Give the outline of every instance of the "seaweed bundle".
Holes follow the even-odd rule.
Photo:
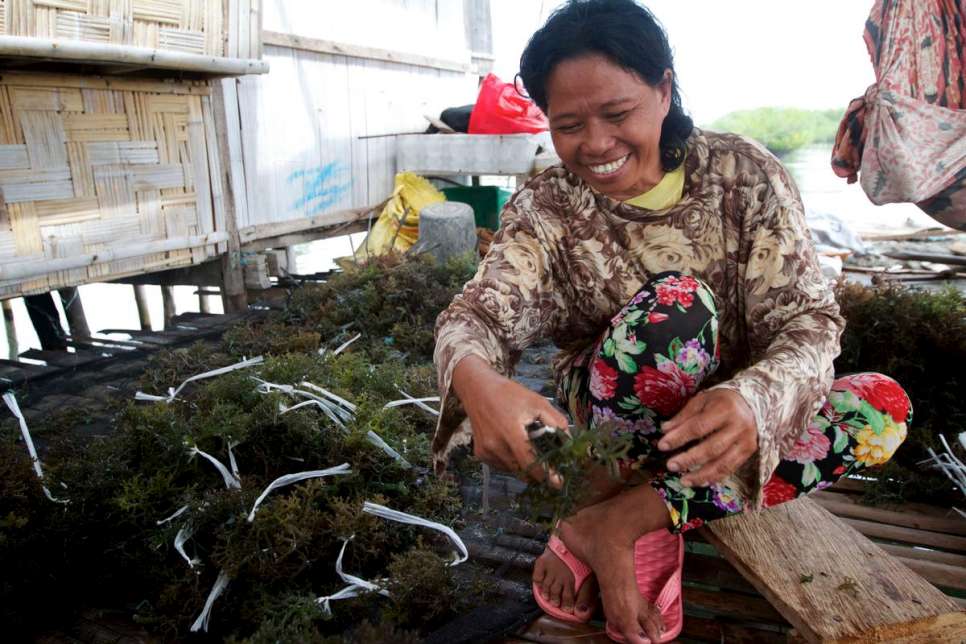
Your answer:
[[[218,346],[201,345],[159,353],[138,383],[145,392],[168,399],[167,390],[195,374],[264,354],[264,363],[186,386],[171,402],[121,402],[109,432],[74,431],[88,413],[76,409],[45,421],[40,432],[47,486],[68,505],[48,502],[13,424],[0,424],[0,618],[13,638],[30,636],[86,606],[122,608],[160,638],[174,640],[186,637],[221,574],[231,581],[215,602],[209,623],[210,637],[238,641],[271,642],[414,641],[479,600],[481,585],[472,570],[450,566],[451,544],[437,533],[362,512],[366,500],[452,526],[460,521],[461,502],[454,485],[426,474],[434,417],[415,406],[385,407],[406,393],[418,398],[436,393],[431,357],[433,321],[473,272],[471,260],[441,266],[426,260],[380,259],[321,284],[293,289],[285,309],[233,328]],[[961,365],[966,354],[966,304],[958,292],[920,293],[897,288],[869,289],[841,286],[839,296],[848,323],[837,371],[877,370],[895,377],[907,388],[917,410],[909,438],[892,464],[874,474],[873,499],[938,499],[937,490],[953,491],[949,481],[916,465],[936,443],[935,435],[964,426],[966,413],[960,393],[966,389]],[[531,489],[523,500],[538,509],[565,515],[579,501],[587,452],[613,468],[627,447],[616,437],[576,430],[568,440],[541,442],[541,462],[565,475],[564,491]],[[346,584],[334,568],[345,542],[344,572],[376,583],[389,597],[367,592],[332,604],[327,615],[317,599],[338,593]],[[283,387],[260,387],[260,382],[296,387],[309,383],[351,403],[344,415],[309,404]],[[308,479],[270,493],[248,522],[256,498],[275,479],[301,471],[324,470],[346,463],[352,473]],[[201,452],[223,463],[237,462],[239,486],[227,485],[225,477]],[[361,333],[361,337],[336,356],[335,350]],[[402,460],[373,440],[374,433]]]
[[[908,289],[894,283],[872,288],[846,282],[838,287],[837,294],[847,326],[842,338],[842,351],[835,364],[837,374],[876,370],[895,379],[907,390],[913,405],[914,414],[907,438],[888,464],[868,474],[874,478],[867,489],[866,502],[917,501],[948,506],[961,501],[961,495],[941,472],[924,468],[920,462],[929,457],[929,449],[941,451],[939,435],[944,433],[950,441],[966,427],[966,369],[966,297],[952,285],[936,291]]]
[[[254,641],[406,641],[448,619],[480,598],[473,571],[450,566],[452,544],[438,533],[362,512],[366,501],[452,526],[459,520],[460,502],[455,485],[426,473],[433,416],[414,406],[385,406],[401,398],[400,389],[420,397],[435,394],[435,379],[423,337],[410,325],[432,319],[455,292],[465,272],[420,261],[383,264],[336,277],[330,285],[299,289],[291,307],[260,324],[279,331],[274,336],[255,325],[241,327],[218,347],[199,346],[158,354],[139,385],[162,402],[124,402],[107,434],[82,440],[66,427],[43,431],[45,483],[70,502],[64,506],[47,502],[17,434],[5,424],[0,447],[0,563],[5,571],[0,589],[2,619],[14,635],[28,636],[85,606],[123,608],[152,633],[170,641],[187,637],[216,581],[229,580],[209,613],[209,636]],[[340,353],[319,354],[320,340],[292,347],[291,338],[338,338],[347,319],[331,311],[331,294],[363,300],[376,309],[371,317],[360,307],[352,311],[363,339]],[[241,336],[265,342],[265,362],[188,385],[171,398],[168,388],[197,373],[236,363],[251,351],[235,341]],[[365,590],[324,610],[320,597],[335,595],[347,585],[334,566],[344,545],[343,570],[388,592],[388,597]],[[330,469],[344,463],[343,471],[302,481],[269,493],[254,513],[256,498],[275,479],[298,472]],[[311,385],[339,402],[337,415],[321,404],[300,406],[290,390]],[[396,280],[434,290],[434,297],[395,299]]]

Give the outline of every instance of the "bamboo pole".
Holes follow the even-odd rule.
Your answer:
[[[937,563],[960,568],[966,577],[966,555],[925,548],[926,547],[908,546],[884,543],[877,543],[877,545],[887,552],[894,556],[904,559],[912,559]]]
[[[165,285],[161,287],[162,289],[162,296],[164,316],[164,330],[170,329],[172,320],[177,314],[174,293],[174,286]]]
[[[11,300],[3,300],[0,304],[2,307],[2,315],[4,322],[9,354],[10,358],[14,358],[19,355],[19,347],[13,310]]]
[[[397,51],[305,37],[292,34],[263,30],[261,34],[261,40],[266,45],[353,58],[359,58],[441,70],[468,73],[474,71],[471,61],[446,60]]]
[[[966,537],[966,520],[956,517],[943,518],[923,515],[913,512],[905,512],[862,505],[855,500],[839,494],[816,492],[811,497],[820,505],[837,516],[851,518],[868,520],[893,525],[958,535]]]
[[[141,331],[152,331],[152,326],[150,312],[148,303],[147,286],[143,285],[133,285],[135,300],[137,307]]]
[[[0,264],[0,281],[17,281],[51,273],[88,267],[88,266],[160,253],[195,248],[228,241],[228,235],[222,232],[215,232],[204,235],[176,238],[158,241],[130,244],[121,247],[106,249],[96,253],[90,253],[64,258],[49,258],[41,260],[32,260]]]
[[[221,288],[224,313],[238,313],[248,309],[247,291],[245,287],[243,269],[241,265],[241,244],[234,195],[234,190],[244,191],[246,186],[236,186],[232,184],[231,177],[232,160],[228,137],[230,136],[227,126],[227,109],[238,109],[236,92],[231,93],[235,102],[231,104],[227,103],[223,82],[213,82],[212,87],[212,108],[217,142],[218,154],[221,160],[221,176],[214,180],[220,181],[223,187],[225,216],[224,218],[227,238],[226,252],[221,256]]]
[[[962,552],[966,552],[966,537],[892,525],[857,519],[844,518],[840,519],[865,536],[898,541],[917,545],[928,546]]]
[[[42,38],[0,35],[0,56],[82,61],[89,64],[103,63],[140,65],[146,67],[227,75],[263,74],[269,71],[268,63],[260,60],[227,58],[167,50],[74,40]]]
[[[961,590],[966,590],[966,572],[962,567],[952,566],[946,564],[916,559],[909,559],[900,557],[897,559],[934,585]]]
[[[90,338],[91,334],[84,309],[79,290],[75,287],[65,287],[58,290],[59,295],[65,312],[70,332],[74,339],[83,338]]]
[[[295,250],[295,246],[288,246],[285,248],[286,266],[286,272],[291,275],[298,274],[297,267],[297,256]]]

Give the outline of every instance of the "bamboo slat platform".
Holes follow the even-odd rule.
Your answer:
[[[685,566],[685,627],[680,641],[707,642],[954,642],[966,640],[966,565],[966,520],[933,506],[910,504],[882,508],[859,505],[862,482],[847,479],[834,488],[756,516],[735,518],[687,535]],[[530,574],[534,560],[544,549],[546,532],[522,519],[515,499],[525,486],[509,476],[492,475],[485,490],[481,482],[470,477],[462,482],[466,526],[461,532],[474,561],[488,568],[493,589],[509,606],[500,616],[467,615],[463,623],[451,624],[466,641],[486,641],[503,632],[507,642],[607,642],[600,619],[585,626],[564,625],[542,615],[530,596]],[[206,338],[214,342],[239,316],[188,314],[174,318],[171,330],[160,332],[129,332],[130,340],[87,340],[71,342],[81,357],[73,364],[61,354],[41,365],[0,361],[0,375],[9,386],[11,372],[19,372],[23,408],[29,420],[65,407],[89,405],[104,410],[103,422],[110,422],[109,399],[128,396],[149,355],[163,347],[181,346]],[[465,639],[466,629],[474,625],[491,635],[477,640]],[[443,630],[427,641],[452,643],[452,632]],[[261,305],[269,307],[281,305],[268,297]],[[740,529],[740,523],[755,522],[751,529]],[[537,386],[540,374],[533,372],[531,380]],[[73,641],[98,641],[78,635]]]
[[[202,82],[135,81],[62,74],[7,74],[0,77],[0,298],[40,292],[85,282],[100,281],[203,262],[223,251],[227,238],[219,159],[210,86]]]
[[[67,409],[89,409],[98,422],[102,420],[109,425],[111,412],[108,401],[119,396],[133,396],[137,381],[152,354],[163,348],[175,348],[206,340],[217,341],[227,328],[246,316],[259,316],[259,311],[245,314],[219,315],[188,313],[175,317],[169,329],[157,332],[145,332],[136,330],[106,329],[96,334],[94,338],[68,339],[68,351],[26,351],[19,357],[33,361],[0,360],[0,391],[16,387],[22,410],[29,423],[42,419],[46,414]],[[128,334],[129,340],[113,339],[114,334]]]
[[[112,72],[139,71],[152,68],[221,75],[232,75],[267,72],[267,64],[261,62],[262,50],[261,31],[262,13],[261,0],[0,0],[0,56],[8,66],[11,60],[62,61],[86,65],[110,65]]]
[[[965,520],[932,505],[906,504],[885,509],[859,505],[862,482],[846,480],[838,486],[754,517],[736,518],[688,535],[685,568],[685,626],[681,641],[800,642],[953,642],[966,641],[966,569]],[[509,640],[549,643],[608,641],[599,622],[576,627],[542,616]],[[520,561],[521,566],[532,566],[533,555]]]

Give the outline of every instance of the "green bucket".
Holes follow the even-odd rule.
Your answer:
[[[495,231],[500,227],[500,214],[504,206],[512,195],[513,191],[495,186],[464,186],[443,188],[442,192],[446,195],[447,200],[457,202],[466,203],[472,207],[475,215],[476,226]]]

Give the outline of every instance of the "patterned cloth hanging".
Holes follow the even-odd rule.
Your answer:
[[[862,187],[873,203],[911,202],[942,223],[958,229],[966,229],[966,61],[966,0],[876,0],[866,26],[864,37],[875,69],[876,81],[863,95],[851,102],[840,126],[832,156],[832,166],[835,173],[853,183],[860,177]]]

